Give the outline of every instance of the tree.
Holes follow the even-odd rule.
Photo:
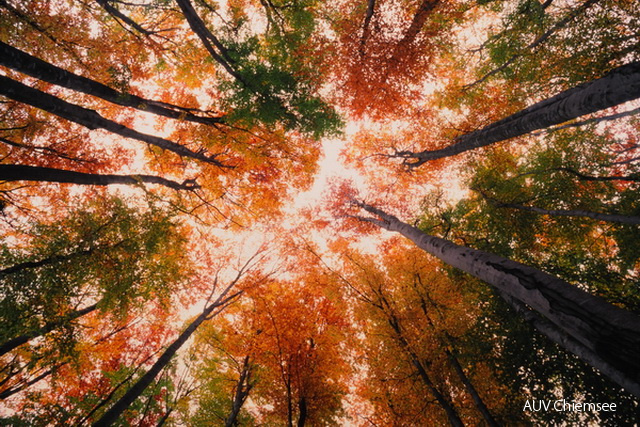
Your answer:
[[[537,103],[521,111],[476,131],[457,137],[452,145],[438,150],[427,150],[417,153],[406,151],[400,151],[390,156],[405,159],[405,163],[410,167],[417,167],[429,161],[458,154],[505,140],[526,134],[538,129],[542,129],[617,105],[640,97],[640,63],[635,62],[616,68],[603,77],[594,81],[574,87],[546,100]]]
[[[640,340],[636,332],[640,330],[640,320],[636,315],[607,303],[555,277],[538,270],[498,256],[457,245],[449,241],[426,234],[414,227],[400,221],[396,217],[363,202],[353,201],[355,205],[376,216],[372,217],[353,216],[359,220],[371,223],[390,231],[396,231],[408,238],[421,248],[451,265],[475,276],[497,288],[500,293],[506,295],[505,299],[529,306],[534,316],[544,316],[538,320],[547,328],[543,333],[582,358],[633,394],[639,395],[636,361],[633,355],[637,350]]]
[[[164,351],[150,369],[133,384],[121,398],[111,406],[109,410],[93,423],[94,426],[108,426],[115,422],[118,418],[134,401],[140,397],[145,390],[154,380],[169,364],[177,352],[185,343],[203,322],[210,319],[218,314],[244,292],[234,289],[246,273],[252,269],[259,252],[257,252],[238,270],[236,276],[223,288],[219,289],[218,275],[215,276],[210,295],[203,310]],[[210,299],[219,291],[217,298],[211,303]]]
[[[432,70],[432,63],[438,55],[449,48],[452,23],[461,16],[466,7],[458,2],[444,2],[436,0],[401,2],[382,0],[369,0],[366,5],[362,2],[344,1],[335,7],[335,18],[331,25],[339,38],[332,48],[336,51],[333,67],[334,79],[339,88],[338,103],[343,104],[356,119],[366,115],[376,118],[399,114],[410,103],[421,97],[420,83]]]
[[[472,361],[468,369],[474,373],[475,380],[466,374],[457,355],[453,340],[461,342],[469,331],[483,326],[475,323],[480,311],[469,303],[478,297],[453,280],[449,280],[437,271],[436,262],[417,248],[408,247],[396,238],[382,244],[381,253],[365,256],[347,248],[342,254],[342,266],[337,274],[358,301],[356,308],[364,343],[368,375],[362,387],[379,408],[374,416],[379,417],[385,412],[390,413],[386,423],[436,424],[448,421],[452,425],[475,422],[482,418],[489,425],[497,424],[486,405],[496,412],[505,410],[497,397],[503,395],[504,387],[496,383],[493,375],[482,375],[486,370],[480,359],[466,359]],[[405,385],[422,382],[410,393]],[[487,399],[487,405],[481,395]]]
[[[157,176],[149,175],[126,175],[104,174],[97,174],[78,172],[59,169],[22,165],[10,165],[0,164],[0,180],[7,181],[29,181],[48,182],[69,183],[83,185],[97,185],[101,186],[115,184],[133,184],[148,183],[159,184],[175,190],[193,190],[199,188],[198,184],[193,180],[186,180],[182,183]]]

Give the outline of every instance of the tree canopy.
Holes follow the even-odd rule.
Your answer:
[[[58,425],[325,426],[573,424],[630,425],[636,422],[640,401],[640,142],[640,8],[633,0],[339,0],[0,0],[0,424],[32,426]],[[583,405],[584,410],[559,410],[557,402]]]

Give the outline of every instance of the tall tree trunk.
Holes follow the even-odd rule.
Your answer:
[[[495,420],[474,386],[473,384],[467,376],[454,353],[445,347],[445,353],[450,363],[453,367],[458,377],[465,387],[467,391],[472,398],[476,407],[489,427],[496,427],[499,425]]]
[[[533,206],[528,206],[512,203],[506,203],[495,199],[489,196],[479,189],[476,189],[482,196],[486,200],[495,206],[502,208],[510,208],[525,211],[537,213],[542,215],[590,218],[602,221],[636,225],[640,224],[640,217],[617,214],[608,214],[584,210],[551,210]]]
[[[21,384],[0,392],[0,400],[4,400],[17,393],[33,385],[52,374],[56,368],[62,365],[60,365],[55,368],[51,368],[45,371],[41,374],[32,379]]]
[[[306,399],[303,395],[301,398],[300,396],[298,403],[299,415],[297,425],[297,427],[304,427],[306,423],[307,415],[307,404]]]
[[[441,0],[422,0],[412,19],[411,23],[405,32],[402,39],[397,44],[393,56],[395,58],[401,55],[402,48],[403,50],[406,45],[413,43],[431,14],[440,1]]]
[[[30,55],[0,41],[0,64],[35,78],[93,96],[97,97],[118,105],[129,107],[178,120],[183,120],[210,125],[224,123],[220,117],[203,117],[193,114],[194,109],[185,108],[170,104],[143,98],[129,93],[117,91],[99,82],[75,74]]]
[[[633,62],[610,71],[607,75],[599,79],[574,87],[546,100],[542,101],[506,118],[489,125],[482,129],[457,137],[452,145],[438,150],[427,150],[416,153],[409,151],[399,151],[391,156],[405,159],[405,164],[413,168],[421,165],[429,161],[456,155],[464,152],[523,135],[533,131],[575,119],[581,116],[599,111],[640,97],[640,62]]]
[[[0,181],[31,181],[46,182],[69,183],[81,185],[94,185],[103,186],[115,184],[125,184],[129,185],[143,183],[149,183],[162,185],[177,190],[192,190],[200,187],[194,180],[187,180],[182,183],[152,175],[131,175],[99,174],[79,172],[45,167],[21,165],[0,164]]]
[[[420,377],[425,385],[445,412],[449,422],[454,427],[462,427],[463,424],[451,402],[443,395],[430,378],[423,364],[418,356],[412,349],[402,333],[398,320],[393,313],[386,313],[389,325],[391,326],[401,347],[409,356]],[[387,308],[390,305],[386,304]]]
[[[66,323],[83,316],[96,310],[98,303],[96,303],[82,309],[71,312],[56,320],[47,323],[42,327],[13,338],[0,345],[0,356],[5,354],[21,345],[26,343],[32,339],[46,334],[62,326]]]
[[[216,159],[216,155],[207,156],[201,151],[195,152],[186,147],[169,140],[155,136],[142,133],[103,117],[95,111],[70,103],[49,94],[30,87],[4,76],[0,76],[0,94],[16,101],[30,105],[91,129],[103,129],[121,136],[134,139],[175,153],[182,156],[191,158],[216,165],[220,167],[228,167]]]
[[[75,252],[65,255],[54,255],[35,261],[25,261],[0,270],[0,278],[5,275],[12,274],[31,268],[36,268],[72,259],[83,256],[91,255],[95,249],[88,249]]]
[[[528,51],[533,51],[555,33],[563,28],[571,21],[584,12],[600,0],[587,0],[579,7],[570,12],[567,16],[555,24],[539,37],[524,48]],[[479,79],[472,83],[464,86],[463,89],[467,90],[476,85],[484,81],[491,76],[505,69],[523,55],[521,54],[514,54],[502,64],[498,67],[489,72]],[[547,1],[542,6],[543,10],[550,5],[551,1]]]
[[[456,374],[473,400],[476,407],[489,427],[496,427],[499,425],[495,420],[488,408],[480,396],[475,387],[464,371],[455,353],[454,339],[446,330],[442,330],[445,342],[442,346],[447,357]],[[414,288],[418,294],[421,302],[421,307],[428,324],[432,329],[435,336],[439,332],[430,316],[425,297],[428,299],[432,307],[436,307],[428,295],[419,274],[416,274],[416,277],[423,287],[425,294],[423,295],[421,291],[416,288],[414,283]]]
[[[213,59],[221,65],[229,74],[246,87],[250,87],[248,83],[241,76],[234,67],[234,60],[228,55],[227,50],[222,44],[207,28],[205,23],[199,16],[189,0],[176,0],[191,29],[199,38]]]
[[[559,330],[590,350],[598,359],[585,358],[586,361],[633,394],[640,398],[640,317],[628,311],[615,306],[560,279],[544,272],[497,255],[457,245],[450,241],[426,234],[417,228],[402,222],[396,217],[365,203],[357,201],[353,203],[377,217],[354,216],[359,220],[369,222],[387,230],[397,232],[411,240],[419,247],[450,265],[483,280],[505,294],[525,304],[552,323]]]
[[[227,288],[227,290],[219,297],[217,301],[211,304],[194,320],[189,325],[179,336],[163,353],[150,369],[97,421],[92,425],[95,427],[102,426],[106,427],[112,425],[119,417],[144,391],[154,380],[161,371],[166,367],[177,352],[204,321],[210,318],[210,316],[216,308],[224,305],[241,294],[241,291],[225,298],[226,292],[231,288]]]
[[[235,392],[231,411],[225,422],[225,427],[231,427],[237,425],[237,418],[243,405],[245,402],[252,388],[251,379],[251,372],[250,357],[248,354],[244,359],[241,369],[240,376],[238,380]]]
[[[527,206],[509,203],[500,203],[496,205],[500,207],[510,208],[537,213],[542,215],[576,217],[590,218],[602,221],[636,225],[640,224],[640,217],[634,216],[629,216],[617,214],[607,214],[583,210],[550,210],[532,206]]]
[[[103,186],[115,184],[125,184],[129,185],[143,183],[149,183],[162,185],[177,190],[192,190],[200,187],[194,180],[186,180],[182,183],[156,176],[143,174],[135,175],[97,174],[72,171],[43,167],[23,165],[14,165],[0,164],[0,181],[31,181],[48,182],[69,183],[81,185],[94,185]]]

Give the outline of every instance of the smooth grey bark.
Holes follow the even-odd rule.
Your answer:
[[[223,124],[223,119],[216,117],[203,117],[193,114],[194,109],[185,108],[162,102],[146,99],[129,93],[118,91],[94,80],[75,74],[37,58],[0,41],[0,64],[35,78],[66,88],[100,98],[112,103],[167,117],[178,120],[184,120],[209,125]]]
[[[52,168],[23,165],[0,164],[0,181],[29,181],[48,182],[69,183],[81,185],[94,185],[103,186],[115,184],[122,184],[133,185],[141,183],[149,183],[162,185],[177,190],[193,190],[200,187],[194,180],[187,180],[182,183],[156,176],[143,174],[135,175],[99,174],[79,172]]]
[[[0,76],[0,94],[16,101],[31,105],[55,115],[86,127],[92,130],[100,128],[124,137],[131,138],[175,153],[181,156],[187,157],[213,164],[219,167],[231,168],[216,159],[216,155],[207,155],[202,151],[193,151],[186,147],[169,140],[155,136],[142,133],[103,117],[95,111],[65,101],[49,94],[30,87],[4,76]]]
[[[614,69],[601,78],[569,89],[553,97],[535,104],[506,118],[489,125],[482,129],[457,137],[452,145],[441,149],[418,152],[404,151],[399,151],[389,156],[403,158],[406,165],[411,168],[417,167],[429,161],[456,155],[464,152],[523,135],[539,129],[545,128],[558,124],[626,102],[640,97],[640,62],[633,62]]]
[[[112,407],[98,420],[93,424],[93,427],[104,427],[109,426],[115,422],[120,416],[144,391],[155,379],[168,364],[177,352],[204,321],[210,319],[216,308],[223,307],[242,294],[243,291],[239,291],[229,296],[227,296],[231,289],[239,279],[243,271],[242,269],[236,278],[221,294],[215,301],[207,306],[199,316],[194,319],[170,346],[166,349],[155,363]]]
[[[624,309],[617,307],[570,284],[561,279],[539,270],[497,255],[458,245],[450,241],[429,235],[389,214],[363,202],[356,201],[352,202],[376,217],[353,216],[359,220],[369,222],[387,230],[397,232],[414,242],[417,246],[448,264],[472,275],[495,287],[498,291],[525,304],[553,325],[555,329],[579,343],[598,358],[593,358],[584,353],[577,355],[634,395],[640,398],[640,317]],[[565,347],[569,352],[574,350]]]
[[[47,323],[39,328],[8,340],[0,345],[0,357],[21,345],[26,343],[32,339],[46,334],[60,327],[66,323],[76,319],[96,310],[98,304],[96,303],[79,310],[68,313],[59,319]]]

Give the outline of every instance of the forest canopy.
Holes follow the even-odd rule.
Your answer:
[[[582,424],[629,425],[637,422],[640,395],[640,8],[635,0],[226,0],[0,0],[0,424],[19,426],[116,425],[259,426],[378,426]],[[558,410],[557,401],[586,405],[584,410]]]

